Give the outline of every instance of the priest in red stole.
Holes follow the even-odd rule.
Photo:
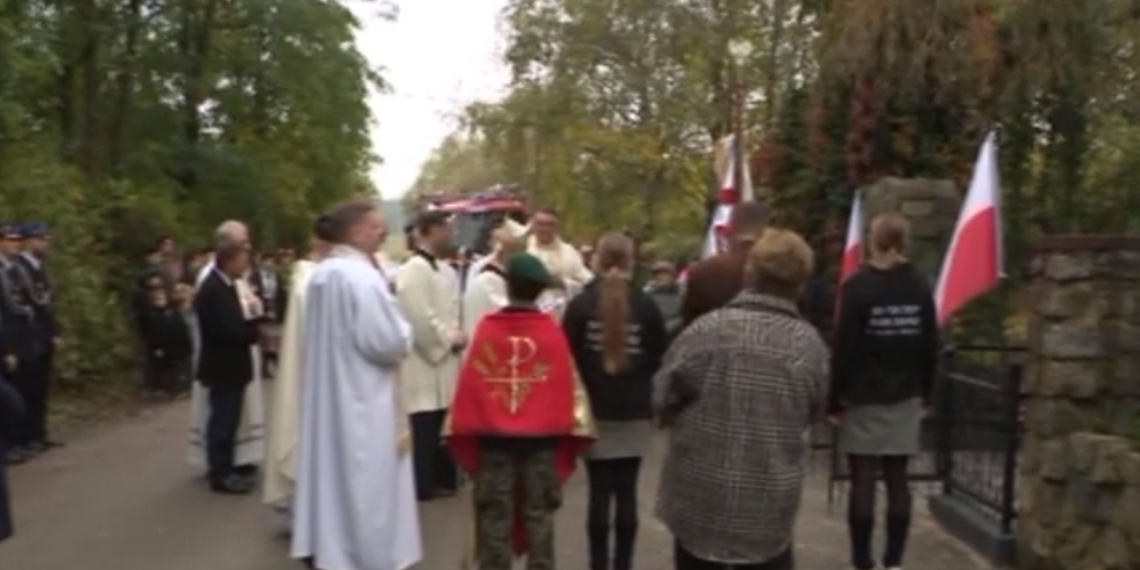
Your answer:
[[[570,350],[557,320],[537,308],[536,301],[553,280],[542,262],[532,254],[516,253],[506,263],[508,306],[485,316],[477,326],[461,369],[445,436],[456,461],[474,480],[475,527],[474,554],[479,570],[510,570],[514,557],[527,554],[527,568],[553,568],[554,548],[553,517],[560,505],[562,486],[572,473],[578,456],[593,442],[593,424],[586,396],[582,389]]]

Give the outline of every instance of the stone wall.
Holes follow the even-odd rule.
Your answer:
[[[1029,355],[1023,387],[1025,400],[1024,430],[1018,482],[1018,515],[1017,534],[1019,567],[1034,570],[1131,570],[1140,566],[1140,455],[1134,446],[1140,419],[1140,238],[1104,236],[1060,236],[1047,238],[1039,245],[1031,264],[1033,305],[1029,321]]]
[[[908,218],[912,225],[912,246],[908,255],[917,268],[934,282],[940,272],[942,257],[952,236],[961,202],[960,195],[951,181],[934,179],[913,179],[885,178],[863,188],[865,219],[865,227],[869,228],[869,221],[883,212],[898,211]]]

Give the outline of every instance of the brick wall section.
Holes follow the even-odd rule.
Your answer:
[[[1126,570],[1136,568],[1140,555],[1140,455],[1134,446],[1140,425],[1140,238],[1111,236],[1057,236],[1045,238],[1037,247],[1031,265],[1032,312],[1029,318],[1029,359],[1022,389],[1026,398],[1025,423],[1018,483],[1018,556],[1021,568],[1037,570]]]

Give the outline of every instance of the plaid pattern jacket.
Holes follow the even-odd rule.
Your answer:
[[[726,564],[753,564],[773,559],[790,546],[801,499],[810,427],[823,413],[828,375],[828,351],[815,327],[800,317],[793,302],[745,291],[724,307],[697,319],[674,341],[655,380],[654,406],[672,415],[670,438],[657,498],[657,515],[683,547],[698,558]]]

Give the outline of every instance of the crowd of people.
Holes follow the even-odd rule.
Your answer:
[[[12,529],[5,473],[6,466],[25,462],[62,444],[49,437],[47,412],[50,398],[50,382],[55,352],[61,341],[61,332],[55,317],[53,291],[46,267],[51,235],[49,226],[41,222],[27,223],[9,223],[0,225],[0,486],[0,542],[12,534]]]
[[[469,563],[481,570],[507,570],[522,555],[529,570],[555,568],[553,515],[562,505],[562,485],[580,464],[589,485],[585,518],[590,570],[633,570],[642,462],[658,432],[668,440],[656,500],[656,515],[673,535],[676,569],[788,570],[794,567],[794,530],[804,485],[809,429],[819,421],[831,421],[851,466],[852,488],[848,513],[852,569],[901,568],[910,523],[907,459],[918,451],[919,424],[929,407],[939,343],[929,287],[905,259],[910,226],[899,214],[884,214],[871,222],[867,264],[841,286],[837,311],[810,286],[817,277],[813,251],[799,234],[769,225],[765,208],[748,202],[734,208],[726,251],[688,267],[682,283],[672,263],[651,264],[648,283],[637,282],[642,261],[635,241],[624,232],[608,232],[589,247],[574,247],[561,237],[557,212],[540,209],[523,225],[507,220],[491,231],[491,253],[468,263],[457,262],[451,219],[441,211],[424,211],[406,228],[411,256],[398,266],[379,254],[390,228],[372,200],[352,200],[334,206],[314,220],[309,250],[298,260],[290,251],[253,259],[249,228],[231,220],[216,229],[213,249],[178,257],[171,239],[160,240],[141,285],[136,311],[146,354],[145,390],[160,398],[191,388],[190,462],[202,470],[212,492],[241,495],[259,490],[291,540],[290,555],[319,570],[403,570],[424,557],[416,502],[448,500],[470,486],[474,528]],[[23,453],[51,445],[35,419],[11,423],[17,408],[36,409],[38,393],[20,389],[0,393],[0,426]],[[881,473],[888,491],[883,555],[872,553],[876,482]],[[0,283],[8,293],[9,255],[0,258]],[[262,378],[275,378],[267,407]]]

